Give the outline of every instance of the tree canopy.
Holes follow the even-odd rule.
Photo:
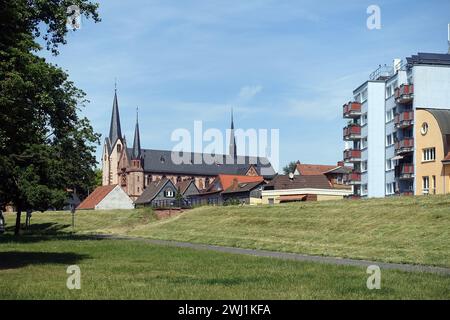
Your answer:
[[[74,4],[78,6],[82,15],[87,18],[91,18],[96,22],[100,21],[97,13],[98,5],[85,0],[16,0],[10,1],[0,0],[0,182],[0,205],[11,203],[17,208],[16,234],[20,226],[20,212],[26,209],[45,210],[51,207],[61,207],[67,197],[67,189],[75,190],[82,195],[95,185],[95,149],[101,136],[95,133],[87,118],[80,117],[80,109],[86,105],[85,93],[74,85],[66,72],[37,55],[40,50],[49,49],[54,55],[58,55],[58,46],[66,43],[65,37],[69,31],[66,25],[67,15],[67,7]],[[38,43],[45,42],[45,49]]]

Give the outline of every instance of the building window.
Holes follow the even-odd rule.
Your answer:
[[[363,184],[362,187],[361,195],[365,196],[366,195],[368,194],[368,186],[367,184]]]
[[[363,114],[361,118],[361,126],[362,126],[366,125],[368,121],[368,117],[367,113],[365,114]]]
[[[366,89],[362,92],[361,97],[361,103],[365,103],[363,102],[367,101],[368,97],[368,90]]]
[[[391,86],[387,86],[386,91],[386,99],[390,98],[392,95],[392,88]]]
[[[432,193],[435,194],[436,194],[436,176],[433,175],[432,178]]]
[[[424,137],[428,132],[428,129],[429,127],[427,123],[425,122],[424,122],[421,127],[421,133]]]
[[[430,177],[427,176],[423,177],[423,194],[429,194],[429,178]]]
[[[173,198],[174,197],[174,193],[173,190],[169,189],[167,189],[164,194],[165,196],[165,197],[169,198]]]
[[[363,161],[361,164],[361,168],[362,172],[366,172],[368,168],[368,161]]]
[[[368,139],[367,137],[362,139],[361,140],[361,149],[363,149],[367,148],[368,144]]]
[[[386,195],[391,195],[395,194],[396,188],[396,183],[394,182],[392,183],[390,183],[386,184]]]
[[[390,171],[395,169],[395,160],[389,159],[387,159],[386,162],[386,171]]]
[[[387,111],[386,112],[386,123],[388,123],[394,120],[395,116],[395,109],[391,109]]]
[[[423,149],[423,160],[424,162],[431,161],[435,161],[435,156],[436,158],[435,152],[435,148],[426,148],[428,149]]]

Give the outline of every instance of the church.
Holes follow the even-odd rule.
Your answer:
[[[266,179],[271,179],[276,173],[267,158],[259,157],[242,156],[238,155],[235,141],[233,115],[231,119],[231,135],[228,155],[207,155],[224,160],[212,164],[204,162],[205,154],[183,152],[183,159],[191,159],[180,164],[173,162],[175,151],[147,149],[142,149],[140,140],[139,119],[136,117],[133,145],[129,149],[126,139],[122,136],[117,93],[115,89],[113,101],[109,135],[105,139],[102,158],[102,186],[113,185],[119,185],[135,201],[149,184],[164,178],[170,179],[175,185],[187,180],[192,180],[200,191],[207,189],[216,177],[220,174],[256,176],[262,176]],[[200,163],[196,159],[202,159]],[[229,161],[230,157],[234,161]]]

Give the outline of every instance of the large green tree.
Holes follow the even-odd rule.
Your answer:
[[[40,50],[50,50],[54,55],[58,55],[58,46],[65,44],[65,38],[69,30],[66,24],[68,15],[67,8],[72,5],[77,5],[84,17],[99,21],[97,10],[98,5],[87,0],[0,0],[0,182],[0,206],[12,202],[17,210],[15,234],[19,234],[21,213],[25,209],[44,210],[48,208],[61,206],[67,197],[66,189],[76,189],[81,195],[95,184],[95,148],[99,141],[99,135],[94,132],[88,120],[80,117],[79,112],[86,102],[84,92],[77,88],[62,69],[49,63],[44,58],[37,56]]]

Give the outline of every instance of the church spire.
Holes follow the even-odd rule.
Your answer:
[[[231,125],[230,136],[229,155],[233,157],[236,157],[237,155],[236,145],[234,132],[234,128],[233,111],[233,107],[231,110]]]
[[[132,159],[140,159],[141,155],[140,135],[139,129],[138,116],[138,108],[136,108],[136,121],[134,139],[133,144],[132,155]]]
[[[112,147],[114,146],[118,139],[122,139],[119,111],[117,97],[117,89],[115,89],[112,112],[110,128],[109,137],[110,142]]]

